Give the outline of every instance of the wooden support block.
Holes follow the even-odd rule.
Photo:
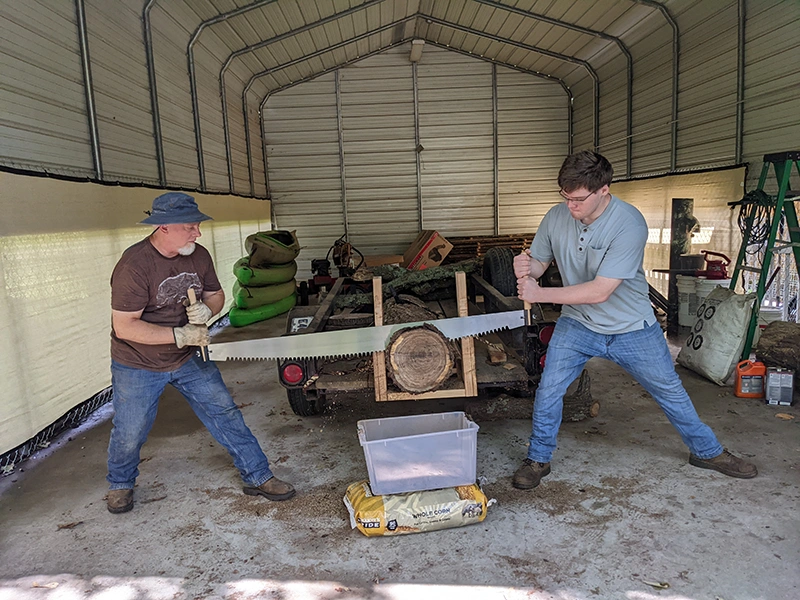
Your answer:
[[[471,337],[461,339],[462,354],[463,376],[465,391],[467,396],[478,396],[477,375],[475,360],[475,356],[474,339]],[[459,317],[463,317],[468,316],[468,304],[466,280],[466,276],[464,272],[456,272],[456,286],[458,309],[458,313]]]
[[[376,401],[388,401],[388,396],[385,356],[385,351],[380,351],[373,353],[374,388]],[[374,277],[372,281],[373,285],[374,324],[377,328],[383,325],[383,308],[382,281],[380,277]]]

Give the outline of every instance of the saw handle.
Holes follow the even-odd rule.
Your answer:
[[[196,294],[194,288],[190,287],[187,292],[187,294],[190,305],[197,304],[197,299]],[[199,348],[202,360],[205,362],[209,361],[208,354],[208,349],[204,346],[200,346]]]
[[[523,300],[524,308],[524,313],[525,325],[528,326],[532,325],[531,308],[531,303]]]

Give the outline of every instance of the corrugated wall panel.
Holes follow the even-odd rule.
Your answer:
[[[673,69],[672,30],[661,15],[651,10],[650,14],[637,26],[622,36],[634,57],[632,171],[633,175],[652,174],[669,171],[671,161],[672,77]]]
[[[681,49],[679,94],[677,168],[713,167],[733,164],[735,160],[736,138],[736,109],[738,26],[738,4],[736,0],[728,0],[711,3],[693,2],[682,12],[674,14],[681,33]]]
[[[423,229],[438,229],[445,235],[493,234],[494,229],[492,90],[492,72],[490,64],[437,48],[426,48],[418,68],[420,142],[424,149],[420,152],[423,214]]]
[[[594,89],[592,80],[588,77],[571,86],[574,98],[573,103],[573,150],[577,152],[584,149],[591,149],[594,145]]]
[[[619,55],[596,70],[601,82],[600,95],[599,151],[613,164],[616,176],[625,176],[627,158],[626,139],[628,83],[627,64],[624,55]]]
[[[775,0],[748,0],[745,57],[744,159],[751,164],[747,185],[747,190],[755,188],[763,162],[763,155],[767,153],[800,149],[800,61],[798,57],[800,53],[800,3]],[[768,180],[768,190],[775,191],[777,186],[773,171]]]
[[[103,0],[86,0],[86,15],[98,125],[98,132],[102,153],[104,180],[141,182],[158,185],[158,172],[144,46],[141,27],[141,0],[126,0],[111,4]]]
[[[3,1],[0,6],[0,104],[3,108],[0,112],[0,163],[10,167],[83,177],[95,177],[91,150],[74,2],[70,0],[31,1],[25,2]]]
[[[186,55],[186,47],[190,36],[199,23],[199,18],[181,2],[164,7],[157,2],[150,13],[161,126],[162,130],[166,178],[169,185],[192,188],[199,188],[199,177]]]
[[[505,68],[497,67],[499,228],[501,234],[525,233],[535,231],[547,210],[561,200],[558,195],[557,174],[568,148],[568,96],[559,84]]]
[[[223,62],[231,52],[230,48],[219,39],[213,26],[203,31],[193,51],[194,58],[198,108],[202,138],[203,157],[207,189],[215,191],[229,191],[230,187],[222,119],[219,86],[219,72]],[[244,137],[231,138],[231,143],[234,172],[236,177],[233,193],[249,194],[249,186],[247,182]],[[241,121],[242,109],[241,93],[228,97],[229,113],[234,112]]]
[[[416,236],[419,216],[417,197],[416,160],[414,145],[414,113],[412,68],[408,59],[410,47],[406,44],[399,47],[357,63],[340,71],[341,111],[342,115],[349,239],[363,254],[402,253]]]
[[[344,233],[335,91],[333,74],[329,74],[276,94],[268,99],[264,112],[266,140],[268,155],[270,189],[277,228],[295,230],[303,248],[297,262],[304,277],[310,275],[310,261],[315,258],[324,258],[334,241]]]

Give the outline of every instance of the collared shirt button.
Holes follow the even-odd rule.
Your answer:
[[[582,251],[584,249],[581,247],[579,247],[579,251]]]
[[[584,240],[584,238],[580,238],[580,241],[583,242]]]

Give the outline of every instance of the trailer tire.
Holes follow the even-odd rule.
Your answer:
[[[513,251],[507,247],[495,247],[489,249],[486,253],[484,258],[482,275],[484,279],[504,296],[517,296],[517,279],[515,274],[513,265],[514,255]]]
[[[308,394],[303,388],[287,388],[287,395],[289,403],[294,413],[299,416],[313,416],[319,414],[320,410],[320,404],[319,399],[316,394]]]

